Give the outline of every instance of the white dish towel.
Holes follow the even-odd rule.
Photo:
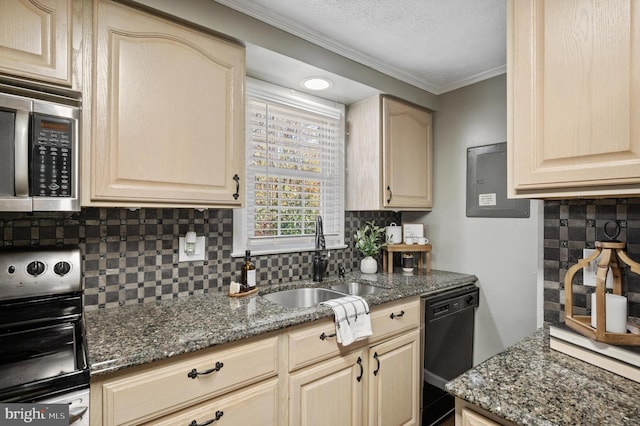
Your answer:
[[[372,330],[368,304],[362,297],[356,296],[345,296],[340,298],[329,300],[320,304],[331,307],[334,313],[336,326],[336,336],[338,342],[345,346],[372,335]]]

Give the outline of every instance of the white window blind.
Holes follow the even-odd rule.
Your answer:
[[[310,250],[314,248],[315,222],[318,215],[322,216],[325,238],[328,248],[344,247],[344,107],[260,82],[248,83],[246,106],[247,113],[246,132],[246,200],[244,212],[234,213],[234,254],[238,255],[249,248],[254,254]],[[242,230],[238,228],[237,220],[242,221]]]

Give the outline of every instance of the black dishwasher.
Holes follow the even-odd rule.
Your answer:
[[[479,290],[475,285],[470,285],[423,298],[424,326],[424,350],[422,421],[423,426],[436,424],[454,411],[454,398],[444,390],[445,384],[466,371],[473,366],[473,353],[475,308],[478,306]]]

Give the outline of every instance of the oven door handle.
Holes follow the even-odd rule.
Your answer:
[[[70,425],[81,419],[87,411],[88,410],[88,406],[80,406],[71,408],[71,406],[69,412],[69,425]]]

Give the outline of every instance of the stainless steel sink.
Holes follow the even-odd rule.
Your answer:
[[[296,308],[309,307],[316,306],[322,302],[333,299],[345,296],[346,294],[338,291],[322,288],[299,288],[297,289],[285,290],[263,295],[264,298],[270,301],[287,307]]]
[[[384,291],[384,289],[370,285],[364,284],[357,282],[352,282],[348,283],[338,284],[331,286],[331,289],[351,295],[363,296],[367,295],[371,295],[380,293]]]

